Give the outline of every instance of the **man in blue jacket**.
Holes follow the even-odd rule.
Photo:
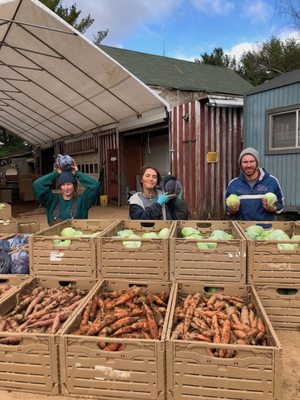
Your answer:
[[[240,201],[239,204],[233,207],[226,207],[227,214],[228,214],[238,220],[263,221],[268,221],[276,219],[276,215],[280,213],[283,209],[284,203],[284,198],[278,179],[270,174],[263,168],[259,168],[259,152],[253,148],[249,147],[240,152],[239,163],[241,170],[241,174],[229,182],[226,193],[226,200],[229,195],[234,194],[238,196]],[[272,205],[268,204],[263,197],[265,194],[270,192],[276,195],[277,201]]]

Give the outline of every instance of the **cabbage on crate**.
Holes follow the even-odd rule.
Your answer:
[[[259,225],[251,225],[246,228],[246,234],[250,240],[260,240],[265,241],[263,240],[278,241],[282,240],[289,241],[287,240],[294,241],[300,241],[300,235],[294,235],[291,237],[285,232],[281,229],[265,229]],[[280,250],[294,250],[298,249],[298,243],[290,243],[284,242],[286,243],[278,243],[276,247]]]
[[[136,233],[131,229],[125,229],[117,232],[117,237],[132,239],[137,239],[141,238],[150,239],[164,239],[168,238],[170,232],[169,228],[163,228],[157,233],[153,231],[147,232],[146,232],[141,235],[140,235]],[[142,242],[138,240],[133,240],[127,241],[124,240],[122,243],[124,247],[129,248],[138,248],[141,246]]]
[[[184,239],[192,239],[196,241],[196,245],[199,249],[204,250],[208,250],[213,249],[217,247],[217,242],[200,242],[200,241],[205,239],[220,240],[229,240],[233,239],[233,236],[227,232],[223,230],[219,229],[213,230],[209,236],[208,237],[204,237],[198,229],[191,227],[185,226],[187,227],[182,228],[181,233]]]

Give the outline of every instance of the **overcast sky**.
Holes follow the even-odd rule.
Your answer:
[[[300,40],[300,34],[298,34],[285,24],[280,13],[280,0],[73,0],[63,0],[63,5],[68,5],[76,3],[77,9],[82,11],[80,16],[84,17],[90,14],[95,20],[94,24],[86,31],[85,36],[92,40],[95,33],[100,30],[109,29],[108,37],[101,43],[108,45],[138,51],[193,61],[205,52],[211,53],[215,47],[222,47],[225,52],[239,57],[244,51],[250,49],[274,35],[283,39],[292,36]]]

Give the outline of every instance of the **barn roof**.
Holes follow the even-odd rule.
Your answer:
[[[145,53],[102,45],[99,47],[112,57],[146,84],[150,86],[159,86],[167,88],[190,91],[200,91],[238,95],[242,95],[253,86],[232,70],[228,68],[198,63]]]

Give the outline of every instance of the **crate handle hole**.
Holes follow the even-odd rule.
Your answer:
[[[4,284],[10,281],[8,280],[10,279],[0,279],[0,284]]]
[[[76,286],[76,282],[72,281],[60,281],[58,282],[60,286],[64,287],[69,286]]]
[[[215,287],[205,286],[204,289],[205,292],[208,293],[221,293],[225,290],[224,289],[223,287]]]
[[[128,287],[143,287],[147,288],[149,286],[146,284],[132,283],[128,284]]]
[[[155,223],[141,222],[140,225],[142,227],[149,228],[153,228],[155,225]]]
[[[294,288],[277,288],[277,293],[284,296],[296,295],[298,291],[298,289]]]
[[[206,223],[198,223],[195,225],[199,228],[209,228],[213,225],[212,224],[208,222]]]

